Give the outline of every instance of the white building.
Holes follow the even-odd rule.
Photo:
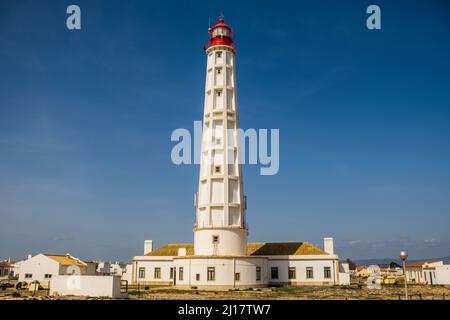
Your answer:
[[[247,243],[247,255],[233,257],[216,255],[198,257],[194,255],[194,244],[169,244],[150,252],[146,252],[144,256],[133,257],[131,282],[147,285],[173,285],[184,288],[224,289],[231,288],[263,287],[270,285],[321,285],[348,284],[350,274],[339,268],[338,256],[331,252],[326,252],[308,243],[296,242],[288,243]]]
[[[94,275],[95,273],[96,264],[88,262],[84,262],[68,254],[64,255],[48,254],[38,254],[27,259],[20,263],[19,272],[19,282],[23,282],[30,283],[36,281],[42,284],[47,284],[50,282],[51,278],[57,275],[71,275],[75,274],[80,275]]]
[[[14,270],[13,263],[9,258],[8,260],[0,261],[0,280],[9,279],[13,278],[14,276]]]
[[[126,264],[120,263],[119,262],[115,262],[110,264],[110,273],[111,275],[115,275],[122,276],[126,271]]]
[[[109,275],[110,273],[111,264],[110,262],[98,261],[97,262],[97,267],[96,271],[98,274],[105,275]]]
[[[244,194],[242,174],[242,166],[239,161],[241,154],[238,131],[239,127],[236,82],[236,54],[232,30],[221,17],[218,23],[209,29],[209,41],[205,48],[207,59],[199,186],[195,199],[196,215],[194,227],[194,244],[169,244],[153,251],[153,241],[146,241],[144,245],[144,256],[133,257],[132,282],[153,285],[173,285],[180,288],[209,288],[213,289],[243,287],[260,287],[272,284],[278,285],[289,284],[301,285],[306,284],[338,284],[340,275],[345,270],[340,270],[338,256],[334,254],[333,238],[325,238],[323,250],[305,242],[277,243],[247,243],[248,225],[246,219],[247,200]],[[343,283],[349,283],[346,277]]]
[[[407,265],[406,266],[406,278],[408,282],[423,284],[437,284],[436,277],[436,267],[443,266],[443,261],[438,261],[434,262],[419,262]]]

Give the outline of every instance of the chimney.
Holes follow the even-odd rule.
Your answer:
[[[145,255],[153,251],[153,241],[151,240],[145,240],[144,243],[144,255]]]
[[[329,254],[334,254],[334,249],[333,238],[329,237],[325,237],[327,238],[324,238],[324,251]]]
[[[27,259],[31,259],[32,257],[32,255],[30,254],[28,254]]]

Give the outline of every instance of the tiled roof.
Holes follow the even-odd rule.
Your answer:
[[[146,256],[178,256],[178,249],[183,248],[187,249],[186,250],[186,255],[193,255],[194,251],[194,247],[193,244],[168,244],[166,245],[146,254]]]
[[[435,264],[439,262],[436,261],[430,261],[426,262],[417,262],[412,264],[406,265],[406,268],[415,268],[426,267],[426,265],[431,264]]]
[[[356,271],[360,271],[368,268],[366,267],[368,266],[356,266]]]
[[[309,243],[305,242],[296,242],[274,243],[269,243],[263,242],[261,243],[248,243],[247,249],[248,255],[256,256],[275,255],[326,255],[327,253]]]
[[[275,243],[258,242],[256,243],[248,243],[247,248],[247,254],[251,256],[285,255],[326,255],[327,253],[307,242],[297,242]],[[194,255],[194,248],[193,244],[168,244],[145,255],[148,256],[178,256],[178,249],[185,248],[187,256]]]
[[[76,258],[69,255],[61,255],[49,254],[45,254],[47,257],[57,262],[62,265],[68,266],[72,266],[73,265],[82,267],[86,266],[86,263]]]
[[[426,262],[418,262],[416,263],[411,264],[407,265],[406,264],[406,268],[418,268],[423,266]]]

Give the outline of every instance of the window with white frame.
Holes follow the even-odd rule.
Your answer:
[[[145,277],[145,267],[140,267],[138,271],[138,276],[140,279],[144,279]]]
[[[324,278],[326,279],[330,279],[331,277],[331,267],[324,267]]]
[[[313,267],[307,267],[306,270],[306,278],[309,279],[313,279]]]
[[[161,268],[159,267],[155,267],[154,270],[154,279],[161,279]]]

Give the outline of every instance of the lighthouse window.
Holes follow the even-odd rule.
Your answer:
[[[214,172],[217,173],[219,173],[220,175],[221,171],[221,166],[215,166]]]
[[[207,270],[207,280],[210,281],[214,281],[215,279],[215,267],[208,267]]]
[[[217,74],[221,74],[222,68],[217,68]]]
[[[196,276],[196,281],[200,281],[200,274],[197,273]]]
[[[217,58],[221,58],[222,54],[223,53],[219,51],[218,53],[217,51]]]
[[[217,96],[220,97],[222,93],[222,90],[217,90]]]
[[[217,235],[213,235],[212,239],[212,243],[214,244],[218,244],[219,242],[219,236]]]

